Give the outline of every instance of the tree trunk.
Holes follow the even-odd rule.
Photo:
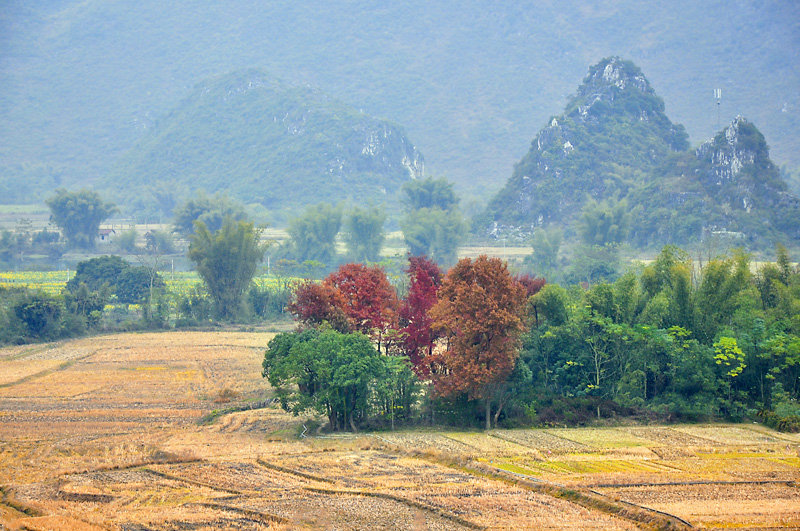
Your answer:
[[[491,430],[491,399],[487,397],[485,400],[485,430],[487,431]]]
[[[499,418],[504,407],[504,402],[501,401],[494,415],[494,420],[493,425],[494,423],[494,428],[496,429],[498,424]]]

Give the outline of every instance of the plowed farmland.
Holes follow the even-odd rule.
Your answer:
[[[269,400],[272,393],[260,375],[260,365],[270,334],[250,332],[173,332],[105,336],[60,343],[0,349],[0,528],[19,529],[510,529],[611,529],[707,527],[800,528],[800,436],[774,432],[757,425],[683,425],[578,429],[496,430],[488,433],[441,430],[421,430],[326,436],[303,431],[304,419],[288,416]]]

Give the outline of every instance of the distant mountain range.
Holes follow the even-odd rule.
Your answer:
[[[213,193],[224,192],[245,203],[257,203],[283,217],[305,206],[323,201],[380,204],[396,197],[403,183],[423,175],[423,157],[397,125],[365,115],[313,89],[287,86],[262,71],[250,69],[203,81],[172,111],[150,127],[138,144],[124,157],[101,182],[127,210],[142,211],[152,207],[151,195],[171,193],[175,201],[200,189]],[[388,202],[390,212],[397,201]]]
[[[588,65],[614,53],[640,64],[665,101],[670,118],[685,125],[691,143],[699,143],[741,113],[763,130],[777,164],[800,168],[800,72],[796,50],[800,50],[800,3],[789,0],[766,0],[641,2],[636,0],[501,2],[487,0],[380,2],[339,1],[271,2],[232,0],[226,2],[73,0],[6,0],[0,7],[0,202],[40,201],[58,186],[100,185],[113,170],[135,145],[150,142],[153,127],[190,96],[201,81],[247,68],[260,68],[293,86],[312,86],[355,109],[402,125],[424,156],[429,173],[456,181],[458,191],[482,202],[502,186],[534,134],[564,104]],[[720,108],[712,97],[715,88],[723,89]]]
[[[772,245],[775,241],[800,242],[800,202],[789,190],[770,158],[766,141],[756,126],[740,116],[709,141],[690,151],[685,130],[668,119],[663,103],[637,65],[613,56],[593,66],[561,115],[555,117],[534,139],[527,155],[517,164],[511,178],[494,198],[478,224],[486,233],[523,240],[539,228],[556,225],[575,235],[585,205],[601,203],[610,209],[622,203],[630,213],[629,241],[637,246],[658,246],[668,243],[684,244],[700,240],[704,232],[725,233],[752,247]]]

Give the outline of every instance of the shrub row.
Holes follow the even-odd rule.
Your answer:
[[[760,410],[757,417],[761,418],[763,424],[767,426],[782,432],[796,433],[800,432],[800,416],[794,415],[782,416],[770,410]]]

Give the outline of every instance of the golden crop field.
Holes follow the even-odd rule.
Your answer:
[[[259,371],[270,333],[223,331],[119,334],[48,344],[0,348],[0,529],[614,529],[699,527],[800,528],[800,436],[778,433],[754,424],[645,426],[580,429],[518,429],[487,432],[421,429],[374,433],[300,436],[305,419],[289,416],[269,401],[271,392]]]

